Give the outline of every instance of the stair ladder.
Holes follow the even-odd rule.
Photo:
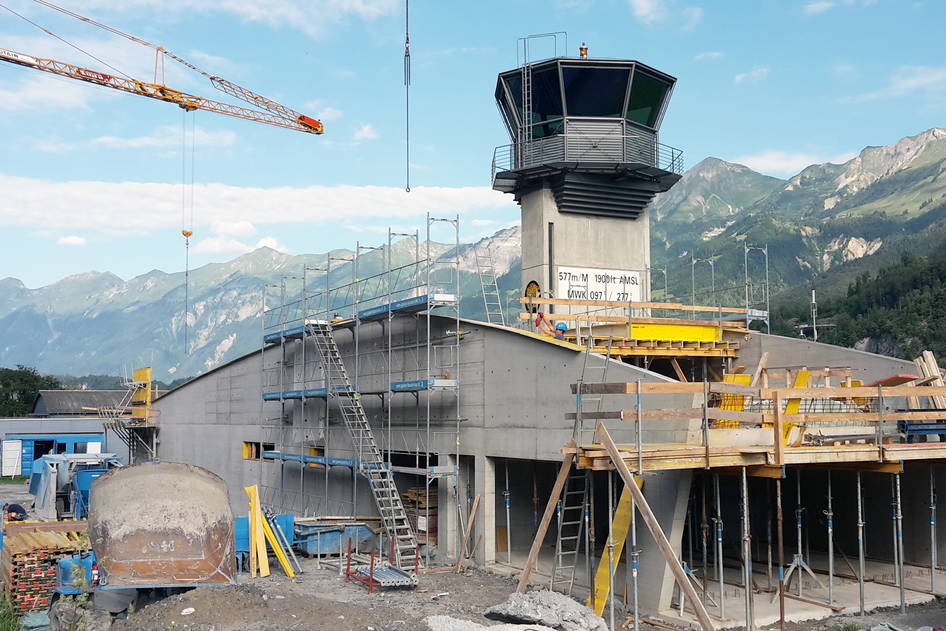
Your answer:
[[[415,565],[417,542],[394,481],[392,472],[387,468],[373,435],[358,393],[351,382],[332,334],[331,326],[326,323],[308,325],[324,367],[327,395],[336,399],[344,422],[349,431],[355,450],[360,472],[367,477],[385,529],[389,537],[396,542],[393,547],[395,554],[394,564],[400,569],[413,572]]]
[[[496,271],[493,262],[491,251],[488,246],[478,244],[473,247],[475,260],[483,297],[487,321],[492,324],[499,324],[506,326],[500,293],[498,288]]]
[[[557,509],[558,523],[553,571],[550,581],[550,590],[560,589],[571,596],[582,544],[585,548],[586,568],[591,581],[591,552],[594,548],[594,526],[591,522],[590,503],[592,495],[590,471],[579,472],[575,466],[576,474],[568,477]],[[589,366],[588,360],[594,342],[589,335],[588,344],[582,363],[582,371],[578,381],[579,392],[582,384],[587,382],[591,371],[601,371],[599,383],[606,383],[613,339],[608,340],[608,351],[601,366]],[[587,406],[594,405],[594,411],[600,411],[601,397],[587,397],[582,395],[576,398],[577,411],[573,434],[576,444],[583,444],[582,435],[585,431],[581,416],[582,411],[593,411]]]

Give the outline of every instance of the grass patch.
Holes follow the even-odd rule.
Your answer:
[[[14,612],[9,600],[6,598],[0,598],[0,631],[19,631],[20,627],[19,620],[20,616],[15,612]]]
[[[0,484],[23,484],[29,480],[29,476],[23,475],[19,475],[15,476],[8,476],[0,477]]]

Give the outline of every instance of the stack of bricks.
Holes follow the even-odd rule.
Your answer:
[[[48,608],[57,583],[56,568],[61,558],[90,548],[84,522],[5,523],[2,555],[0,559],[0,569],[5,595],[10,601],[14,611],[20,613]]]

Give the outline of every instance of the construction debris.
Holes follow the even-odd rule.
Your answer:
[[[546,590],[523,593],[514,593],[504,602],[489,608],[485,613],[486,617],[495,620],[533,625],[537,624],[561,631],[607,631],[607,626],[604,620],[587,607],[563,594]]]
[[[470,621],[457,619],[444,615],[438,615],[434,616],[430,616],[424,619],[426,627],[429,631],[479,631],[483,630],[496,631],[555,631],[552,628],[540,625],[532,624],[521,625],[517,624],[506,624],[491,626],[486,626]]]

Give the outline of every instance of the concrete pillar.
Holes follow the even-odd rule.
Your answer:
[[[645,477],[643,492],[648,502],[670,543],[679,558],[681,553],[681,548],[693,472],[687,470],[676,472],[665,472]],[[674,587],[674,579],[670,569],[642,520],[638,518],[638,542],[642,552],[640,560],[640,581],[639,585],[640,603],[643,610],[658,611],[670,608]]]
[[[459,475],[442,477],[438,481],[438,534],[437,543],[438,553],[455,562],[457,558],[457,546],[459,526],[456,507],[459,479]],[[446,464],[456,470],[459,466],[455,455],[440,453],[438,457],[438,462]]]
[[[480,499],[471,539],[474,543],[482,536],[476,555],[476,562],[481,565],[495,563],[496,502],[495,479],[495,458],[476,455],[474,466],[474,492],[480,494]],[[470,519],[474,518],[471,514]]]

